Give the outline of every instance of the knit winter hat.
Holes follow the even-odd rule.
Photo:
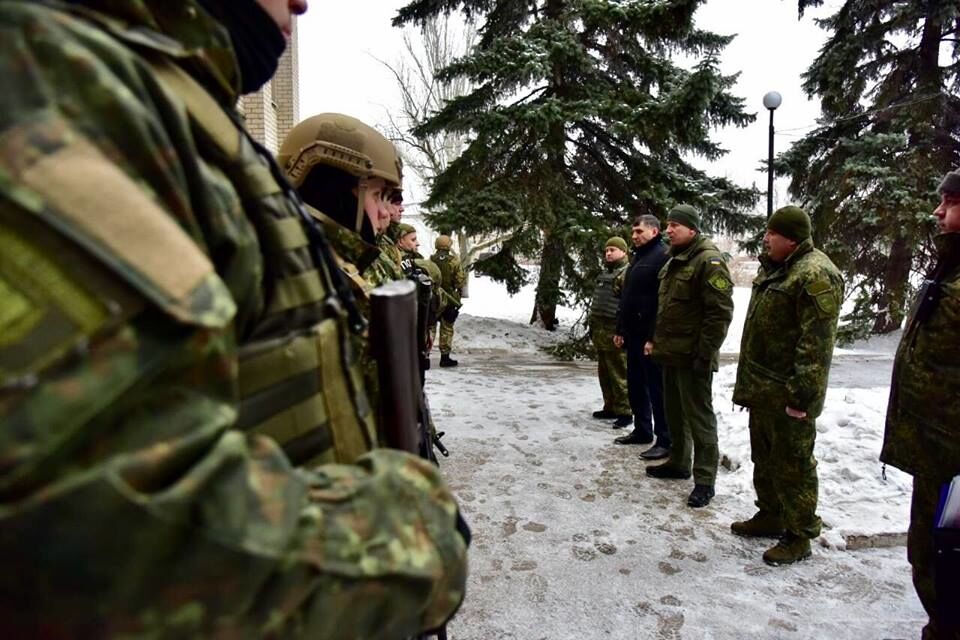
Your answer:
[[[605,248],[612,247],[617,248],[626,253],[628,249],[627,245],[624,239],[618,236],[615,236],[608,239],[605,244]]]
[[[956,170],[946,174],[938,188],[938,193],[943,194],[960,195],[960,170]]]
[[[449,250],[452,245],[452,239],[447,235],[441,235],[436,238],[435,244],[435,248],[438,250]]]
[[[416,233],[416,228],[409,224],[403,223],[399,223],[397,226],[397,239],[402,238],[408,234],[412,233]]]
[[[668,214],[667,221],[681,224],[696,231],[700,231],[700,214],[693,206],[686,204],[679,204],[674,206]]]
[[[801,242],[811,236],[812,229],[811,220],[807,213],[801,208],[792,205],[780,208],[772,214],[767,223],[767,228],[776,232],[783,236],[796,242]]]

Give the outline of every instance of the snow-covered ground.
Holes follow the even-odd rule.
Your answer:
[[[908,516],[910,477],[888,467],[884,481],[878,460],[895,338],[876,340],[837,352],[825,412],[818,422],[820,513],[825,526],[812,560],[790,567],[768,568],[759,557],[771,541],[744,540],[729,534],[729,523],[754,513],[747,414],[734,409],[730,400],[736,364],[725,365],[714,379],[714,404],[718,414],[720,447],[727,464],[719,470],[716,499],[704,510],[692,510],[684,504],[692,483],[649,479],[637,447],[613,445],[610,424],[589,418],[601,401],[593,363],[556,363],[538,351],[561,336],[508,320],[527,320],[533,297],[527,290],[513,301],[480,278],[472,279],[470,298],[458,323],[454,355],[462,362],[458,369],[431,369],[427,387],[437,423],[453,456],[442,465],[474,530],[470,584],[466,604],[449,629],[456,639],[531,638],[678,638],[697,639],[782,638],[917,638],[924,616],[912,588],[903,542]],[[737,315],[723,351],[735,355],[749,290],[736,290]],[[579,314],[569,309],[560,319],[568,327]]]

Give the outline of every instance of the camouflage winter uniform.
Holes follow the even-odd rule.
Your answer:
[[[955,614],[956,603],[941,596],[935,584],[933,526],[941,485],[960,472],[960,352],[960,233],[942,233],[935,238],[938,260],[928,286],[914,304],[895,359],[881,460],[915,476],[907,549],[917,593],[931,619],[924,631],[924,639],[960,639],[960,625],[944,623],[946,609]]]
[[[443,276],[441,285],[447,296],[449,308],[459,308],[461,304],[461,297],[466,280],[466,276],[458,257],[449,250],[437,250],[430,258],[439,268]],[[440,325],[439,346],[441,354],[450,354],[452,350],[454,333],[454,322],[441,316]]]
[[[677,469],[690,470],[692,461],[695,484],[713,486],[719,460],[716,420],[712,404],[712,377],[718,366],[720,349],[733,314],[732,281],[722,256],[714,244],[701,235],[697,235],[687,246],[671,248],[671,258],[661,270],[656,327],[654,332],[652,358],[664,367],[664,394],[667,419],[671,436],[670,458],[666,464]]]
[[[742,338],[733,402],[750,409],[751,456],[754,463],[754,484],[760,513],[782,523],[787,532],[799,537],[814,538],[820,534],[821,520],[816,514],[818,491],[816,464],[813,452],[816,433],[815,420],[823,408],[843,291],[843,278],[828,257],[814,247],[810,238],[802,241],[781,265],[761,256],[761,268],[753,283],[753,290]],[[806,412],[807,418],[798,419],[785,415],[787,406]]]
[[[630,416],[631,411],[627,389],[626,366],[626,352],[613,344],[613,337],[617,332],[617,314],[629,260],[625,257],[617,262],[604,262],[604,271],[597,279],[589,316],[590,329],[592,340],[597,352],[598,376],[603,398],[603,410],[611,412],[619,416]]]
[[[226,32],[191,0],[94,0],[66,3],[7,0],[0,4],[0,76],[5,80],[0,119],[0,446],[0,553],[6,559],[0,581],[0,628],[4,637],[74,636],[383,638],[408,636],[446,620],[463,597],[466,547],[455,529],[456,505],[431,465],[399,452],[377,451],[360,457],[358,463],[295,471],[273,440],[239,431],[282,428],[291,454],[352,459],[370,448],[369,411],[326,265],[313,260],[297,204],[277,179],[277,169],[222,114],[236,101],[237,69]]]

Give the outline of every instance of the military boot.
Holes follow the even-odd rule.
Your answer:
[[[458,361],[454,360],[447,354],[441,354],[441,358],[439,364],[440,367],[454,367],[458,366]]]
[[[731,532],[736,535],[747,537],[763,537],[778,538],[783,535],[784,531],[783,524],[779,518],[764,512],[760,511],[748,520],[744,521],[738,521],[731,524]]]
[[[764,552],[763,559],[768,565],[777,566],[796,563],[811,556],[811,548],[809,539],[798,536],[788,532],[783,535],[775,546]]]

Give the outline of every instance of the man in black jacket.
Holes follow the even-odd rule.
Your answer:
[[[634,418],[634,430],[629,434],[615,439],[616,444],[650,444],[656,434],[656,445],[640,455],[651,461],[669,456],[670,440],[664,409],[661,368],[644,353],[644,344],[652,340],[657,312],[659,272],[668,259],[668,250],[661,240],[659,219],[652,215],[642,215],[635,219],[632,231],[633,255],[625,281],[618,316],[617,333],[613,341],[619,346],[627,346],[627,371],[629,399]]]

